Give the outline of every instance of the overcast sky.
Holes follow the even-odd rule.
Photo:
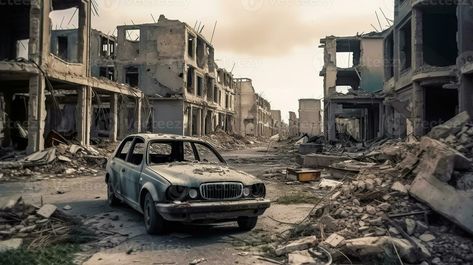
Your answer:
[[[93,27],[106,33],[112,33],[117,25],[126,24],[152,23],[152,14],[156,20],[161,13],[170,19],[178,19],[187,23],[193,27],[197,20],[205,26],[203,33],[209,41],[215,21],[217,21],[216,31],[213,43],[216,51],[216,59],[219,66],[231,70],[234,64],[233,76],[251,78],[257,91],[270,101],[273,109],[281,109],[284,117],[287,121],[288,111],[298,111],[298,98],[323,98],[323,79],[317,76],[323,65],[323,51],[318,47],[320,38],[330,35],[354,35],[358,33],[373,31],[372,24],[379,28],[375,12],[379,14],[382,26],[386,27],[386,21],[380,11],[380,7],[390,19],[394,15],[394,0],[98,0],[100,16],[93,18]],[[63,16],[58,14],[54,19],[58,24]]]

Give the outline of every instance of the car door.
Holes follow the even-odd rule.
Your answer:
[[[131,203],[136,205],[135,206],[139,205],[138,199],[139,201],[140,181],[141,175],[145,158],[146,148],[144,139],[140,137],[136,137],[133,143],[129,153],[127,157],[127,166],[123,174],[123,178],[126,188],[123,190],[125,198]]]
[[[115,194],[116,192],[119,196],[123,196],[123,185],[122,181],[123,175],[123,171],[126,166],[126,160],[132,144],[135,137],[129,137],[122,141],[113,158],[111,162],[112,179],[112,183]]]

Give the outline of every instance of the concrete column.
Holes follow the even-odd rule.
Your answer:
[[[461,84],[459,90],[459,102],[460,112],[467,111],[473,118],[473,75],[462,75],[461,80]]]
[[[423,64],[423,30],[422,15],[422,11],[417,8],[413,8],[412,11],[412,48],[412,65],[413,69],[419,69]]]
[[[412,104],[413,108],[412,113],[413,132],[415,136],[419,137],[424,135],[424,89],[418,82],[414,82],[413,85],[413,100]]]
[[[326,123],[327,123],[327,133],[328,139],[329,141],[333,141],[336,140],[336,122],[335,115],[336,107],[337,105],[333,103],[328,103],[328,111]]]
[[[202,109],[198,109],[197,112],[197,136],[202,136]]]
[[[142,116],[142,98],[137,98],[136,101],[135,123],[135,128],[136,132],[138,133],[142,132],[141,118]]]
[[[124,96],[122,96],[119,101],[118,108],[118,137],[120,140],[126,137],[129,133],[128,109],[128,99]]]
[[[42,75],[36,75],[38,76],[31,77],[29,81],[29,98],[28,121],[28,140],[27,153],[30,154],[44,149],[44,134],[46,114],[45,102],[46,100],[45,94],[45,90],[46,86],[45,79]]]
[[[13,125],[12,122],[10,115],[12,111],[12,103],[13,95],[10,93],[5,93],[3,94],[4,106],[4,113],[0,113],[1,117],[0,118],[0,122],[3,122],[4,128],[3,126],[4,132],[4,138],[2,144],[1,142],[1,146],[6,147],[10,146],[11,142],[11,129]]]
[[[191,106],[189,106],[188,115],[188,120],[187,124],[188,130],[188,136],[192,136],[193,132],[193,107]]]
[[[90,130],[92,122],[92,91],[91,87],[83,86],[77,90],[78,94],[77,103],[77,131],[78,139],[82,145],[87,146],[90,144]]]
[[[115,142],[117,141],[118,137],[118,96],[115,92],[111,95],[110,106],[110,127],[111,125],[110,132],[110,141]]]

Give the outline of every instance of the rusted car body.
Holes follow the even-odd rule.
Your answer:
[[[250,230],[254,228],[258,218],[270,205],[270,201],[265,199],[266,192],[265,185],[255,177],[243,172],[228,167],[224,159],[210,144],[194,138],[170,135],[148,134],[138,134],[129,136],[123,140],[107,163],[106,176],[108,203],[113,206],[120,202],[124,202],[144,215],[146,230],[151,234],[161,234],[166,232],[169,222],[210,222],[237,221],[239,226],[243,230]]]

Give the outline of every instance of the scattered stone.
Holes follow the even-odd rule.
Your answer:
[[[23,239],[18,238],[14,238],[8,240],[0,241],[0,253],[5,252],[11,250],[15,250],[19,248],[22,244],[23,243]]]
[[[335,248],[339,246],[345,239],[344,237],[339,235],[336,233],[335,233],[331,235],[323,242]]]
[[[198,258],[200,259],[195,259],[188,264],[190,265],[196,265],[207,261],[207,259],[203,258]]]
[[[396,182],[392,185],[391,189],[398,192],[402,194],[407,194],[408,192],[408,191],[404,185],[400,182]]]
[[[304,250],[306,251],[297,251],[293,252],[288,255],[288,264],[291,265],[311,264],[315,263],[314,262],[314,260],[309,252],[310,251]]]
[[[416,227],[416,221],[412,219],[408,218],[406,218],[405,221],[406,228],[406,232],[410,235],[413,235],[415,231]]]
[[[37,211],[37,214],[47,219],[51,217],[52,214],[56,211],[57,207],[54,205],[50,204],[46,204]]]
[[[426,234],[422,234],[419,238],[421,241],[426,242],[430,242],[436,239],[436,237],[435,236],[431,234],[425,233]]]
[[[67,211],[72,210],[72,207],[69,205],[67,205],[62,208]]]
[[[366,211],[368,214],[375,215],[377,212],[375,207],[369,205],[367,206],[366,207]]]

